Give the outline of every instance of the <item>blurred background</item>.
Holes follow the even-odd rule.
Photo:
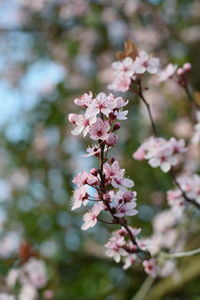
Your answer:
[[[82,158],[87,142],[70,134],[71,126],[67,120],[68,113],[77,111],[72,99],[90,90],[95,93],[102,91],[108,92],[107,86],[112,80],[111,64],[115,59],[115,52],[122,49],[125,41],[131,38],[141,49],[160,57],[163,67],[169,62],[181,64],[187,61],[192,63],[191,81],[196,90],[200,83],[200,22],[200,2],[188,0],[171,0],[167,1],[153,0],[146,1],[128,0],[87,0],[0,0],[0,101],[1,105],[0,126],[0,275],[4,276],[13,265],[17,264],[19,248],[22,242],[26,241],[47,262],[49,275],[49,286],[55,293],[54,300],[131,300],[146,276],[142,268],[138,267],[125,271],[117,264],[105,257],[103,245],[108,240],[110,228],[101,224],[85,232],[81,231],[82,212],[70,212],[70,204],[73,187],[71,180],[75,174],[96,164],[95,158]],[[169,176],[143,163],[132,160],[132,155],[142,140],[150,134],[149,122],[143,107],[139,105],[137,98],[127,93],[126,97],[130,99],[129,108],[129,121],[125,121],[122,125],[118,147],[114,153],[135,183],[138,194],[138,204],[139,214],[130,220],[133,226],[141,226],[144,237],[151,233],[150,220],[166,206],[165,191],[173,187]],[[192,126],[189,120],[189,107],[184,93],[175,83],[170,81],[161,86],[149,79],[146,95],[154,108],[154,116],[164,137],[176,136],[187,138],[191,135]],[[200,300],[199,274],[185,285],[173,290],[162,299]]]

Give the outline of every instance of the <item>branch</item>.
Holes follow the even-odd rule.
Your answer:
[[[200,248],[197,248],[199,249],[195,249],[190,251],[185,252],[173,253],[164,253],[160,254],[163,255],[165,259],[166,258],[178,258],[192,256],[199,254],[200,254]]]
[[[147,276],[145,280],[141,286],[138,292],[134,296],[131,300],[141,300],[145,299],[145,298],[152,286],[155,280],[156,279],[150,276]]]
[[[173,293],[179,290],[188,283],[195,279],[195,278],[199,277],[200,273],[200,262],[199,257],[192,260],[191,260],[189,264],[185,264],[183,265],[187,267],[181,269],[180,272],[179,277],[175,279],[176,278],[167,278],[163,279],[153,287],[151,291],[148,294],[148,300],[161,300]]]
[[[156,126],[154,122],[150,106],[145,98],[143,94],[142,88],[141,79],[138,79],[137,84],[138,82],[138,91],[131,89],[131,91],[139,95],[140,98],[145,105],[151,122],[152,130],[154,134],[155,137],[159,137]],[[172,171],[171,169],[170,174],[174,182],[177,186],[181,192],[183,197],[184,197],[185,201],[194,206],[198,209],[200,210],[200,204],[194,200],[189,198],[184,191],[177,180],[173,170]],[[193,103],[194,103],[193,99],[190,93],[188,88],[184,88],[187,92],[188,96]]]

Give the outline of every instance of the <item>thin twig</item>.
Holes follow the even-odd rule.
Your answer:
[[[186,194],[184,190],[182,188],[175,175],[172,169],[170,170],[170,174],[172,178],[173,182],[174,182],[181,192],[183,197],[184,197],[185,201],[191,204],[197,208],[200,209],[200,204],[194,200],[189,198]]]
[[[139,96],[146,107],[146,109],[147,109],[150,120],[153,133],[156,136],[158,136],[158,134],[154,121],[151,110],[149,103],[147,102],[143,94],[141,80],[138,80],[138,89],[139,87],[138,94]]]
[[[153,132],[155,137],[158,137],[157,129],[155,124],[153,118],[150,107],[148,103],[143,94],[142,88],[141,79],[138,79],[138,89],[137,94],[138,94],[145,105],[147,109],[148,114],[150,119]],[[175,175],[172,169],[170,172],[170,174],[174,182],[177,186],[181,192],[183,197],[184,197],[185,201],[191,204],[197,208],[200,209],[200,204],[194,200],[189,198],[186,194],[177,180]],[[185,90],[187,92],[188,96],[194,104],[194,101],[186,85]]]
[[[178,258],[192,256],[199,254],[200,254],[200,248],[197,249],[196,249],[189,251],[186,252],[172,253],[167,254],[169,253],[160,254],[166,258]]]

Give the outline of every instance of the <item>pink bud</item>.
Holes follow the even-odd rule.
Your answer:
[[[178,76],[181,76],[185,74],[185,70],[182,68],[178,68],[177,73]]]
[[[187,72],[191,70],[192,66],[190,63],[185,63],[183,66],[184,70]]]
[[[110,201],[110,195],[106,193],[106,194],[103,195],[103,200],[106,201]]]
[[[114,146],[112,145],[116,144],[117,140],[117,136],[115,134],[111,133],[110,133],[107,138],[106,140],[106,144],[109,146]]]
[[[45,290],[43,294],[44,298],[47,299],[53,299],[54,295],[54,292],[51,290]]]
[[[115,124],[113,128],[113,131],[118,130],[121,126],[122,125],[118,122],[116,123]]]
[[[130,247],[131,252],[133,252],[133,253],[137,251],[138,249],[139,248],[135,245],[133,243]]]
[[[133,193],[130,191],[126,191],[125,193],[124,191],[123,197],[126,202],[127,200],[127,202],[132,200],[133,198]]]
[[[79,115],[75,114],[72,113],[68,115],[68,119],[70,123],[75,124],[76,124],[78,116]]]
[[[93,168],[90,170],[90,174],[94,176],[97,176],[98,172],[99,171],[95,168]]]

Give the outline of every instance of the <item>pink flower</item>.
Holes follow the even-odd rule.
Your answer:
[[[136,192],[132,192],[125,189],[119,191],[112,197],[113,202],[112,204],[116,211],[115,216],[119,217],[128,216],[132,216],[137,214],[139,212],[133,208],[137,207],[136,206],[136,197],[137,193]]]
[[[149,259],[151,260],[147,260],[143,261],[143,263],[144,269],[146,273],[153,277],[156,277],[157,273],[156,261],[153,259]]]
[[[182,189],[186,192],[186,194],[189,198],[194,200],[198,203],[200,204],[200,176],[196,174],[191,175],[193,176],[187,177],[189,176],[184,176],[179,179],[178,180],[180,184]]]
[[[101,148],[99,146],[95,145],[93,146],[88,147],[86,151],[89,153],[86,154],[81,155],[84,157],[94,156],[98,156],[101,152]]]
[[[113,69],[115,70],[118,76],[123,76],[130,77],[134,74],[134,70],[133,59],[131,57],[127,57],[121,61],[117,61],[113,63],[112,64]]]
[[[93,185],[97,183],[98,181],[97,177],[84,171],[76,175],[72,182],[77,185],[80,186],[86,184]]]
[[[157,151],[153,157],[148,160],[149,164],[154,168],[160,166],[161,170],[166,173],[167,172],[172,168],[170,167],[177,164],[177,160],[176,157],[173,156],[173,151],[171,146],[169,145],[167,145],[159,149],[157,149]]]
[[[116,211],[115,216],[120,217],[129,216],[133,216],[137,214],[139,212],[135,209],[134,209],[136,206],[136,202],[133,201],[128,203],[123,203],[121,204],[119,200],[116,206]]]
[[[32,258],[23,266],[23,271],[28,275],[31,285],[33,285],[36,289],[41,288],[45,286],[47,282],[47,274],[46,267],[43,261],[38,259]]]
[[[74,135],[79,135],[83,130],[83,136],[85,137],[87,134],[89,130],[90,126],[96,122],[96,116],[87,116],[83,114],[84,115],[78,115],[77,117],[73,116],[73,118],[71,113],[69,116],[70,121],[71,120],[73,120],[73,121],[76,126],[71,132]]]
[[[166,81],[168,79],[172,77],[175,73],[177,69],[177,65],[174,65],[170,63],[170,64],[167,65],[164,70],[163,70],[158,73],[158,78],[160,82]]]
[[[176,139],[172,137],[171,139],[170,137],[169,143],[172,147],[173,149],[173,153],[176,154],[184,153],[188,150],[187,149],[185,146],[185,141],[183,139],[177,140]]]
[[[121,256],[123,256],[127,255],[127,253],[123,247],[125,245],[125,241],[123,236],[119,236],[118,234],[114,232],[112,236],[109,240],[108,243],[105,244],[106,249],[107,247],[106,254],[109,257],[113,257],[113,258],[117,263],[120,262],[121,258]]]
[[[89,92],[89,94],[85,93],[80,97],[75,99],[74,102],[76,105],[84,107],[88,107],[89,105],[92,101],[92,92]]]
[[[96,123],[91,126],[89,130],[90,136],[93,140],[106,140],[108,135],[109,129],[110,131],[110,126],[108,121],[104,121],[100,118],[97,118],[97,119]]]
[[[72,113],[68,115],[68,118],[69,122],[75,125],[76,125],[77,121],[78,121],[79,115],[77,114]]]
[[[87,191],[88,187],[85,185],[83,185],[81,186],[74,191],[73,200],[73,204],[71,210],[74,210],[80,207],[81,207],[82,203],[85,206],[88,202],[88,195]]]
[[[87,117],[91,116],[95,116],[99,113],[101,113],[107,116],[117,106],[117,103],[113,95],[111,94],[107,96],[105,93],[99,93],[95,99],[93,99],[91,103],[87,109],[85,114]]]
[[[173,166],[177,165],[180,161],[182,157],[181,154],[187,151],[187,148],[185,148],[185,144],[184,140],[180,140],[178,141],[174,138],[172,138],[168,141],[162,138],[157,138],[151,137],[151,138],[141,145],[138,149],[132,156],[136,159],[142,160],[143,159],[147,159],[149,164],[154,168],[160,166],[161,170],[164,172],[168,172],[171,168]]]
[[[137,56],[134,63],[134,67],[135,73],[140,74],[142,74],[146,72],[146,71],[151,74],[154,74],[158,72],[159,68],[159,58],[149,57],[147,53],[143,51],[141,51],[138,57]]]
[[[112,164],[106,163],[104,165],[104,172],[106,176],[106,179],[114,186],[112,187],[118,188],[119,186],[123,186],[129,188],[133,187],[134,185],[133,181],[124,177],[125,171],[125,169],[120,169],[119,163],[116,161],[115,160]]]
[[[124,92],[128,91],[131,83],[131,79],[129,77],[125,76],[118,76],[113,82],[112,84],[108,85],[108,89],[114,90],[115,91]]]
[[[124,264],[123,269],[126,270],[132,266],[136,261],[137,260],[137,256],[134,254],[128,254],[128,255],[124,257]]]
[[[184,203],[184,198],[182,196],[182,192],[180,190],[176,189],[177,190],[169,190],[167,193],[167,200],[170,206],[171,204],[172,208],[174,206],[182,206]]]
[[[97,218],[100,213],[104,208],[104,205],[102,203],[98,203],[94,205],[91,210],[84,215],[83,218],[84,223],[81,228],[83,229],[81,230],[86,230],[91,227],[94,227],[95,226],[97,222]]]

